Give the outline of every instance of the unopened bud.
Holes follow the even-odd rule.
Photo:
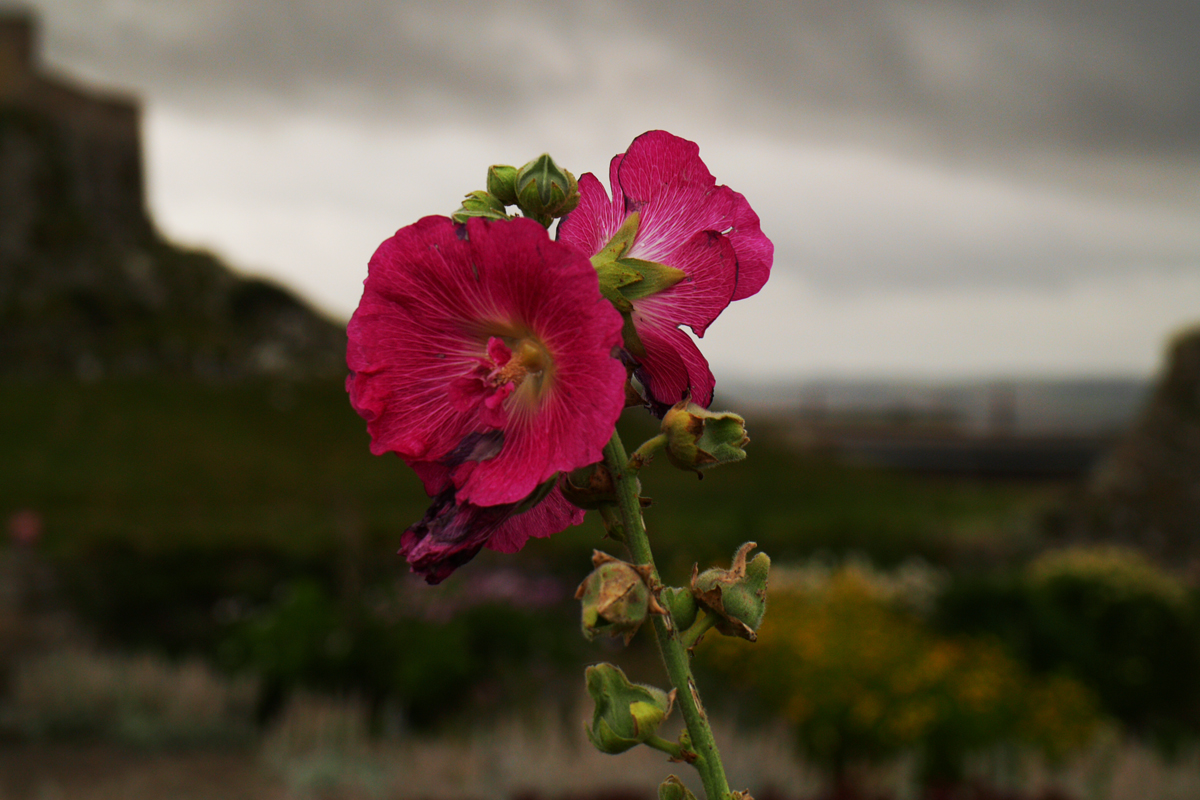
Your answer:
[[[517,205],[517,200],[516,184],[518,171],[515,167],[507,165],[494,165],[488,168],[487,181],[487,191],[505,205]]]
[[[674,690],[669,694],[655,687],[631,683],[620,668],[607,663],[587,667],[585,674],[587,691],[595,703],[592,724],[586,728],[587,737],[597,749],[606,754],[621,753],[654,736],[658,728],[670,713],[674,698]]]
[[[516,203],[526,215],[548,226],[552,219],[567,214],[578,205],[580,198],[577,180],[570,172],[559,167],[547,153],[524,165],[517,173],[515,185]]]
[[[749,442],[743,418],[730,412],[711,412],[687,400],[683,400],[671,407],[664,416],[661,429],[667,438],[666,453],[669,460],[677,467],[694,471],[744,459],[746,455],[744,448]]]
[[[660,596],[662,603],[668,610],[677,629],[682,631],[691,627],[695,622],[698,610],[696,601],[691,592],[686,589],[674,587],[668,587],[663,589]]]
[[[757,545],[749,542],[742,545],[735,554],[731,568],[727,570],[713,568],[699,574],[694,570],[690,588],[697,601],[718,616],[716,627],[722,634],[738,636],[754,641],[766,609],[768,575],[771,559],[764,553],[760,553],[747,563],[747,555]]]

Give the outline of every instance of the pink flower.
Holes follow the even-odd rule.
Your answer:
[[[473,218],[460,226],[443,217],[426,217],[385,241],[372,257],[360,304],[348,325],[348,389],[352,406],[367,421],[372,453],[396,452],[416,470],[435,501],[425,519],[405,532],[401,553],[431,582],[438,582],[485,546],[502,551],[517,551],[530,536],[548,536],[582,519],[555,491],[539,506],[556,475],[600,460],[624,403],[625,368],[613,353],[620,346],[622,318],[600,294],[595,269],[575,249],[550,240],[543,227],[532,220],[488,221]]]
[[[759,219],[742,195],[724,186],[717,186],[694,143],[662,131],[652,131],[635,138],[626,153],[615,156],[610,165],[611,199],[597,178],[589,172],[579,179],[581,204],[559,223],[557,238],[588,254],[600,272],[602,290],[627,317],[625,348],[639,367],[636,374],[648,391],[651,407],[659,413],[685,397],[707,408],[716,382],[703,355],[680,326],[685,324],[699,337],[731,301],[754,295],[768,279],[773,256],[773,244],[760,230]]]

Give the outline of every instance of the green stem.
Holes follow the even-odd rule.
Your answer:
[[[697,755],[694,764],[698,771],[708,800],[725,800],[731,794],[706,713],[700,703],[687,652],[679,637],[679,632],[669,617],[653,614],[653,625],[666,670],[676,693],[676,700],[688,730],[692,751]],[[641,513],[636,475],[632,472],[619,434],[615,433],[604,450],[605,462],[613,477],[617,490],[618,508],[624,528],[626,543],[635,564],[651,566],[654,583],[661,585]]]
[[[630,470],[634,472],[639,471],[641,467],[650,462],[657,451],[666,445],[667,439],[666,434],[660,434],[643,443],[630,457],[628,464]]]
[[[704,612],[704,616],[693,624],[691,628],[679,634],[680,641],[686,650],[691,650],[698,642],[702,636],[715,626],[717,619],[714,615]]]
[[[674,760],[683,762],[693,755],[683,747],[680,743],[672,742],[656,735],[654,735],[642,742],[646,745],[666,753]]]

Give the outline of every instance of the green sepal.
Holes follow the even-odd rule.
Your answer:
[[[698,608],[695,598],[689,590],[677,587],[667,587],[662,590],[660,597],[662,603],[669,611],[673,622],[677,630],[682,631],[692,627],[696,620]]]
[[[587,737],[600,752],[611,754],[621,753],[651,738],[669,714],[673,705],[674,691],[669,694],[655,687],[631,683],[619,667],[606,663],[587,667],[585,672],[586,688],[595,704],[592,722],[586,729]]]
[[[511,219],[506,212],[505,206],[499,199],[485,191],[474,191],[467,194],[461,207],[450,216],[453,221],[459,223],[465,223],[468,218],[475,217],[497,220]]]
[[[624,314],[632,312],[632,305],[624,291],[629,285],[642,281],[642,276],[634,269],[624,265],[619,261],[612,261],[603,268],[597,268],[597,274],[601,294],[607,299],[620,311]]]
[[[637,331],[630,312],[623,314],[623,324],[622,333],[624,348],[633,358],[640,361],[646,358],[646,352],[644,346]]]
[[[646,297],[662,292],[686,278],[686,273],[679,269],[655,262],[625,256],[636,239],[640,223],[640,212],[634,212],[629,215],[606,245],[590,259],[598,274],[602,293],[624,314],[632,307],[627,301]]]
[[[622,257],[627,250],[633,245],[640,225],[640,211],[629,214],[613,236],[603,248],[591,257],[592,265],[599,270],[608,264]]]
[[[612,263],[624,271],[631,272],[637,276],[635,280],[628,281],[619,287],[622,295],[630,301],[653,295],[668,289],[686,278],[686,273],[679,269],[655,262],[639,259],[621,258]]]

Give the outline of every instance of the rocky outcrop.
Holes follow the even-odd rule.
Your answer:
[[[1132,429],[1098,467],[1091,482],[1079,532],[1081,538],[1111,540],[1139,547],[1169,566],[1182,569],[1200,578],[1200,327],[1179,334],[1170,345],[1167,363],[1149,402]]]
[[[156,232],[144,204],[138,105],[128,98],[94,93],[41,73],[34,62],[34,24],[28,16],[0,12],[0,376],[96,376],[153,372],[217,378],[269,375],[299,377],[344,374],[345,328],[317,314],[288,291],[266,281],[238,276],[210,255],[174,247]]]

